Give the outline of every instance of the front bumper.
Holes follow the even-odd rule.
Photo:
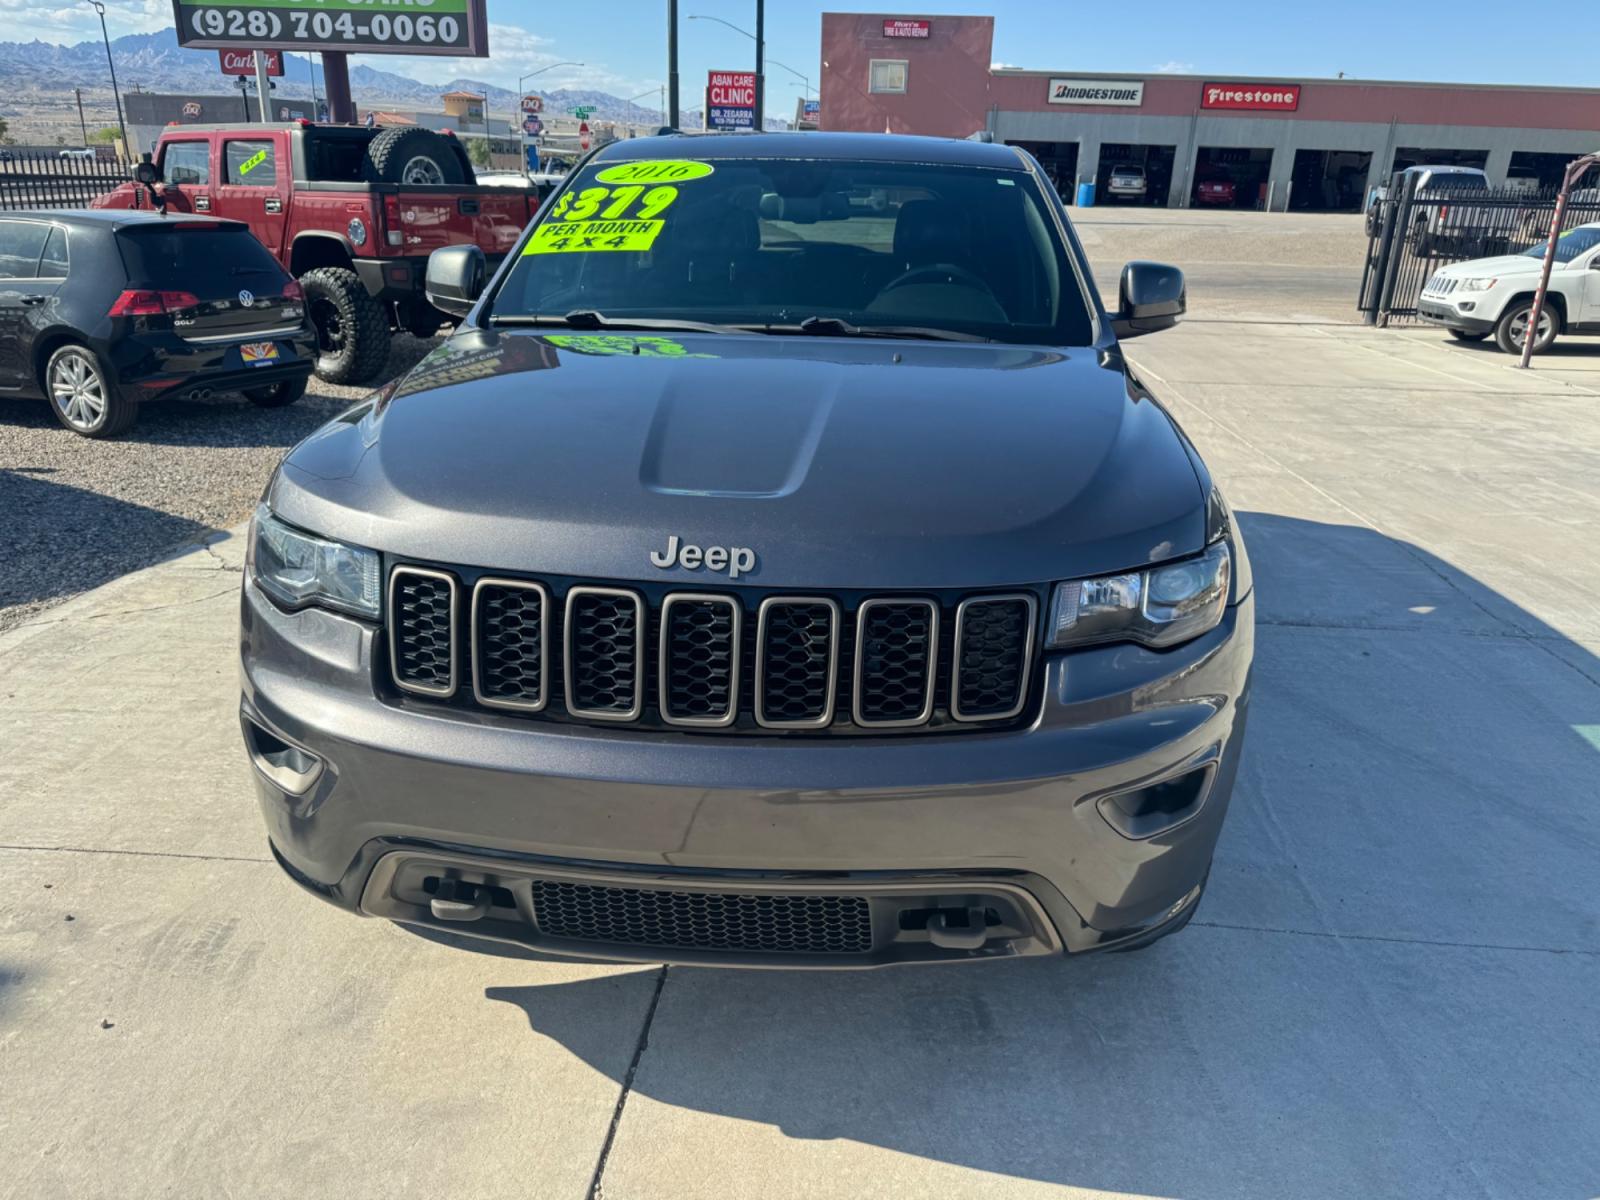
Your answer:
[[[1424,298],[1419,298],[1417,309],[1418,317],[1432,324],[1467,332],[1488,334],[1496,327],[1494,321],[1463,314],[1447,303]]]
[[[1045,657],[1044,704],[1031,728],[1005,733],[794,740],[664,734],[536,723],[379,697],[371,660],[384,649],[375,629],[324,611],[280,612],[247,578],[242,601],[243,721],[271,846],[286,871],[306,888],[350,910],[601,959],[781,966],[860,966],[1072,952],[1137,945],[1181,926],[1194,912],[1228,805],[1244,735],[1253,647],[1253,596],[1246,595],[1209,635],[1164,653],[1122,644]],[[536,910],[551,888],[582,901],[667,910],[768,911],[822,894],[867,910],[870,934],[846,951],[826,945],[730,950],[549,931]],[[1201,783],[1191,810],[1156,832],[1120,817],[1108,798],[1191,771]]]

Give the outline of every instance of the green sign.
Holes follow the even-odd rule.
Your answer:
[[[582,119],[586,119],[595,112],[594,106],[579,106],[569,110],[570,115]]]

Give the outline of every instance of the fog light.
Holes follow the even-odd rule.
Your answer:
[[[1105,796],[1098,801],[1097,808],[1103,818],[1120,835],[1133,840],[1147,839],[1175,828],[1196,816],[1205,802],[1216,768],[1215,758],[1182,772],[1139,787]]]

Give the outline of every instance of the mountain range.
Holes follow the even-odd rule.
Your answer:
[[[68,47],[36,40],[28,43],[0,42],[0,78],[5,80],[4,94],[0,96],[0,117],[27,116],[30,101],[71,102],[74,84],[90,89],[85,81],[105,81],[105,47],[101,41],[85,41]],[[151,33],[130,35],[113,40],[112,47],[120,89],[220,95],[234,86],[220,74],[216,52],[180,48],[173,27]],[[441,111],[440,94],[456,89],[484,94],[489,114],[511,116],[519,94],[486,82],[463,78],[441,85],[421,82],[400,73],[359,65],[350,70],[352,95],[359,108]],[[541,93],[549,111],[560,115],[577,106],[593,106],[594,119],[641,125],[654,124],[659,118],[659,108],[641,106],[598,90],[559,89]],[[280,96],[310,97],[315,69],[316,91],[325,95],[321,70],[305,55],[285,53],[285,76],[276,81]],[[682,112],[680,119],[686,128],[699,126],[699,109]],[[769,128],[785,128],[787,122],[768,120]],[[95,92],[109,89],[101,82]]]

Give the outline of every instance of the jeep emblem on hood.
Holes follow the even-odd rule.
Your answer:
[[[714,546],[703,548],[690,544],[683,544],[677,535],[669,535],[665,551],[652,551],[649,556],[652,565],[662,569],[678,566],[692,570],[703,567],[715,571],[727,571],[732,580],[752,571],[756,564],[756,554],[751,548]]]

